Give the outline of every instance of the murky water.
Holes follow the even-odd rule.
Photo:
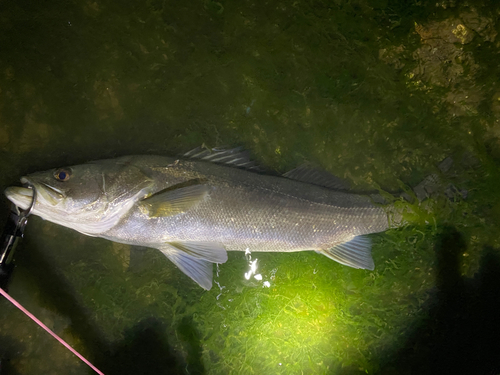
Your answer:
[[[127,154],[177,155],[203,144],[212,147],[244,146],[264,168],[282,173],[307,161],[351,182],[359,190],[382,189],[393,192],[418,184],[448,155],[456,162],[445,183],[467,191],[467,199],[436,196],[405,227],[373,236],[376,270],[351,270],[315,253],[257,254],[229,253],[229,262],[219,266],[212,291],[204,292],[156,250],[135,248],[85,236],[32,217],[16,254],[16,270],[9,289],[12,295],[107,374],[371,374],[439,373],[458,367],[478,374],[493,370],[500,344],[492,338],[500,332],[495,313],[499,307],[499,230],[500,91],[495,80],[498,75],[498,5],[485,1],[482,5],[458,7],[452,0],[435,3],[387,1],[201,2],[149,1],[0,1],[0,152],[1,188],[18,183],[21,174]],[[1,374],[91,374],[91,370],[6,301],[1,299],[0,336]],[[5,219],[9,208],[5,199],[2,204]],[[256,258],[254,273],[248,274]]]

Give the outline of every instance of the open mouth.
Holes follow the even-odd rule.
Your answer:
[[[19,208],[24,210],[28,210],[32,206],[34,191],[32,188],[20,187],[9,187],[5,189],[5,194],[8,199]]]
[[[24,187],[8,187],[5,192],[6,197],[14,204],[22,210],[29,210],[28,215],[33,209],[37,200],[41,199],[45,204],[52,205],[56,205],[60,200],[64,198],[64,193],[58,189],[42,182],[40,184],[31,182],[28,178],[22,177],[20,180]]]

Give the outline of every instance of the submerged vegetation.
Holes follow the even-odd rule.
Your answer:
[[[16,184],[21,174],[96,159],[139,153],[175,155],[205,143],[210,146],[243,145],[264,168],[283,173],[307,160],[353,183],[356,189],[394,192],[414,187],[430,173],[440,173],[437,165],[448,156],[454,159],[453,169],[444,175],[441,190],[421,206],[399,201],[408,210],[405,226],[372,236],[375,272],[347,268],[315,253],[277,254],[251,254],[263,279],[245,278],[250,260],[241,253],[229,253],[229,262],[218,267],[216,283],[210,292],[202,291],[156,250],[138,249],[88,237],[31,217],[24,240],[16,253],[17,268],[10,289],[11,294],[108,374],[170,373],[245,374],[404,374],[415,368],[423,373],[441,373],[442,369],[475,369],[474,374],[493,370],[498,343],[488,341],[500,328],[492,317],[500,299],[497,277],[499,273],[500,183],[500,101],[498,53],[499,5],[491,1],[475,1],[474,6],[450,1],[374,1],[216,2],[180,3],[166,0],[124,1],[25,2],[8,0],[0,2],[0,142],[2,187]],[[1,364],[20,374],[88,374],[87,368],[2,299],[0,326],[0,356],[10,361]],[[454,197],[441,194],[452,184]]]

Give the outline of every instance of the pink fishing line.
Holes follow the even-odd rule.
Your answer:
[[[6,298],[14,305],[18,308],[34,321],[41,327],[50,334],[74,354],[90,367],[97,373],[100,375],[105,375],[94,366],[85,358],[68,344],[61,338],[53,332],[38,319],[13,298],[5,291],[0,287],[0,293]]]

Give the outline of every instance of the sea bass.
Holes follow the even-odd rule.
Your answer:
[[[120,243],[156,248],[171,260],[174,264],[203,288],[209,290],[212,285],[213,263],[224,263],[227,259],[227,251],[246,251],[289,252],[314,250],[342,264],[356,268],[374,269],[370,240],[363,235],[384,231],[390,227],[388,210],[374,203],[370,197],[339,191],[339,180],[323,172],[304,167],[300,167],[280,177],[251,171],[254,166],[239,150],[215,151],[198,151],[186,154],[183,158],[156,156],[128,156],[34,173],[21,178],[22,183],[33,188],[10,187],[5,190],[6,197],[21,209],[28,209],[32,202],[34,189],[37,196],[31,213],[52,222],[75,230],[86,235],[103,238]]]

